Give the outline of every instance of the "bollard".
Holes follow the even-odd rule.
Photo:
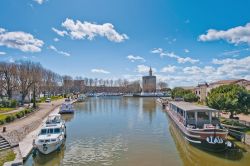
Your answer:
[[[2,132],[4,132],[2,133],[6,132],[6,127],[4,125],[3,130]]]

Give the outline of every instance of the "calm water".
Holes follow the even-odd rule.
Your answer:
[[[191,165],[238,165],[242,166],[246,165],[250,165],[250,154],[241,150],[234,151],[229,153],[217,154],[211,154],[200,150],[189,145],[175,128],[166,114],[162,110],[160,105],[156,103],[154,98],[132,98],[110,97],[104,98],[90,98],[83,103],[79,103],[75,104],[76,111],[74,115],[68,115],[63,117],[67,122],[67,139],[64,149],[59,152],[56,152],[48,156],[40,155],[34,157],[30,156],[25,164],[26,166],[33,165],[57,166],[61,165],[92,166],[108,165],[121,166],[140,166]]]

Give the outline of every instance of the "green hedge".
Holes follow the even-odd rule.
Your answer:
[[[0,125],[5,124],[3,123],[8,123],[14,121],[16,119],[18,119],[24,117],[25,115],[30,113],[34,111],[35,110],[30,109],[27,109],[23,110],[13,114],[1,115],[0,118]]]

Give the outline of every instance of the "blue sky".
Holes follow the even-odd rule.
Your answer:
[[[43,66],[60,74],[97,78],[125,78],[131,80],[139,79],[143,75],[147,74],[148,69],[151,65],[155,75],[161,80],[167,81],[170,86],[196,85],[200,82],[206,81],[210,82],[222,79],[230,79],[241,78],[250,79],[250,5],[250,1],[221,0],[198,1],[194,0],[187,1],[182,0],[110,0],[7,0],[1,0],[0,5],[0,61],[13,62],[20,59],[40,62]]]

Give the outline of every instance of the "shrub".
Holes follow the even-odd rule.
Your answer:
[[[6,115],[5,121],[8,123],[14,121],[16,117],[14,116],[16,115],[8,115],[7,117]]]
[[[4,124],[6,122],[4,120],[0,119],[0,125]]]
[[[25,115],[25,111],[21,111],[17,113],[16,112],[16,117],[19,118],[23,117]]]

